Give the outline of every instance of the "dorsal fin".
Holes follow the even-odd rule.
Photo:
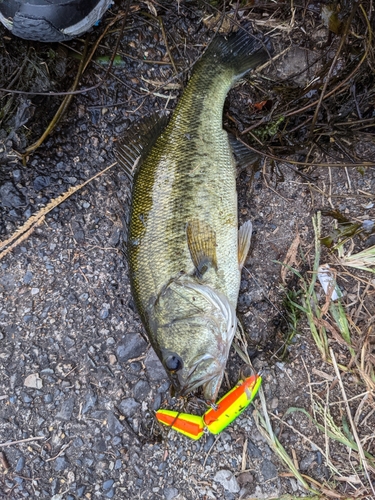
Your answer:
[[[150,151],[158,138],[165,128],[169,120],[169,116],[163,115],[155,114],[143,119],[123,135],[117,144],[116,155],[119,164],[123,169],[132,181],[135,173]]]

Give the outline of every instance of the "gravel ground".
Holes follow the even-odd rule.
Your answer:
[[[205,435],[197,443],[158,426],[153,414],[159,407],[176,408],[182,403],[171,395],[165,372],[147,341],[131,297],[126,261],[122,251],[122,221],[125,217],[130,184],[117,165],[56,207],[36,230],[0,262],[0,446],[8,463],[1,464],[0,497],[14,500],[23,498],[65,500],[105,498],[122,499],[205,499],[276,498],[285,493],[301,496],[307,493],[294,478],[282,474],[285,470],[252,419],[251,407],[219,436]],[[155,82],[166,83],[174,76],[159,24],[149,15],[156,7],[164,23],[179,71],[190,67],[214,32],[202,21],[205,9],[194,2],[180,2],[163,7],[143,1],[129,12],[120,47],[122,59],[100,87],[75,97],[62,121],[42,146],[23,163],[16,153],[35,140],[58,106],[57,100],[15,98],[13,132],[3,124],[0,137],[0,233],[5,240],[17,227],[47,203],[114,162],[114,141],[135,121],[155,110],[173,109],[188,75],[184,74],[154,94]],[[298,230],[306,248],[313,244],[311,214],[332,198],[338,199],[342,213],[363,214],[363,204],[369,200],[360,192],[375,193],[374,169],[365,176],[359,171],[350,172],[350,186],[344,170],[335,170],[333,186],[326,171],[315,172],[316,190],[290,166],[281,164],[279,173],[267,165],[253,177],[245,171],[238,176],[239,210],[241,221],[252,219],[256,233],[243,275],[238,310],[245,329],[256,369],[264,371],[264,389],[269,411],[281,417],[289,406],[309,408],[308,374],[316,385],[323,382],[314,369],[332,376],[333,370],[321,361],[307,328],[294,338],[287,362],[280,361],[275,354],[284,341],[283,298],[279,264],[285,257]],[[301,471],[323,481],[331,478],[318,447],[275,420],[275,429],[287,450],[295,453]],[[229,93],[225,117],[243,115],[243,126],[255,119],[247,116],[253,102],[261,100],[261,80],[256,80],[255,90],[245,81]],[[71,51],[83,49],[79,40],[62,47],[51,46],[55,60],[52,88],[58,91],[66,82],[57,76],[75,73],[77,66]],[[13,39],[1,28],[3,55],[12,51],[45,54],[47,47]],[[298,49],[273,67],[273,75],[285,77],[302,63]],[[232,350],[228,364],[228,383],[221,390],[226,391],[237,381],[242,362]],[[96,63],[84,75],[80,88],[96,85],[106,69]],[[287,424],[303,431],[314,441],[316,431],[301,415],[286,418]],[[108,57],[115,35],[103,41],[98,52]],[[189,410],[203,408],[193,397],[187,403]],[[374,208],[365,209],[365,217],[374,218]],[[9,441],[21,443],[4,446]]]

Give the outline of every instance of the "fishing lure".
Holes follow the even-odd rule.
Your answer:
[[[208,431],[213,434],[217,434],[221,432],[246,409],[253,400],[258,391],[262,381],[262,376],[255,374],[251,376],[239,381],[237,385],[221,398],[213,407],[208,409],[204,415],[200,416],[161,409],[156,412],[156,417],[158,421],[168,426],[190,438],[196,440],[200,439],[204,432]]]

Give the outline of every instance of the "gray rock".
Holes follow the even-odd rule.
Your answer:
[[[17,208],[21,207],[26,206],[26,199],[15,187],[11,182],[5,182],[0,188],[0,203],[3,207],[12,208]]]
[[[77,489],[77,497],[79,498],[83,498],[86,488],[86,486],[84,485],[80,485]]]
[[[65,457],[57,457],[55,461],[55,465],[54,467],[55,471],[61,471],[68,467],[68,463]]]
[[[31,403],[33,400],[34,399],[27,394],[28,393],[22,392],[21,393],[21,398],[24,403]]]
[[[140,372],[142,369],[142,364],[140,362],[136,361],[130,363],[129,368],[131,372],[136,373]]]
[[[75,344],[75,340],[68,336],[65,336],[63,340],[65,347],[68,349],[72,348]]]
[[[27,376],[24,381],[24,386],[27,387],[37,389],[41,389],[43,385],[43,383],[38,373],[34,373]]]
[[[224,469],[217,472],[214,477],[214,481],[220,483],[226,491],[228,491],[231,493],[236,493],[240,491],[240,487],[236,478],[231,471],[227,470]]]
[[[51,182],[51,178],[48,176],[38,176],[34,179],[33,186],[35,191],[39,191],[49,186]]]
[[[164,368],[157,355],[153,349],[149,349],[146,356],[144,363],[146,368],[149,379],[155,381],[161,381],[166,379],[167,375]]]
[[[73,446],[77,448],[81,448],[84,444],[83,440],[79,437],[76,437],[73,442]]]
[[[56,418],[63,420],[69,421],[71,418],[73,411],[75,402],[75,398],[74,397],[70,397],[63,402],[62,403],[60,410],[56,415]]]
[[[94,407],[97,401],[97,396],[91,391],[89,391],[85,396],[85,402],[82,409],[82,414],[86,414],[90,409]]]
[[[247,451],[249,456],[252,458],[260,458],[262,455],[261,451],[250,441],[248,441]]]
[[[53,401],[53,397],[52,394],[47,394],[43,396],[43,398],[44,402],[48,404],[52,402]]]
[[[107,450],[107,445],[105,440],[104,439],[100,439],[95,443],[94,447],[95,451],[99,452],[106,452]]]
[[[79,297],[79,300],[85,303],[87,302],[89,298],[89,294],[85,292],[86,293],[82,293]]]
[[[156,394],[156,395],[153,402],[153,410],[156,411],[160,408],[162,399],[161,394]]]
[[[270,461],[266,459],[262,462],[261,469],[264,481],[268,481],[269,480],[277,477],[278,473],[277,469],[274,464]]]
[[[112,479],[108,479],[110,480],[106,480],[103,484],[103,490],[108,490],[113,486],[114,482],[114,480]]]
[[[215,439],[215,437],[213,434],[209,434],[206,439],[206,441],[203,447],[203,451],[206,452],[208,452],[211,448],[214,443]]]
[[[18,169],[12,171],[12,175],[15,182],[19,182],[21,179],[21,171]]]
[[[79,223],[75,221],[73,221],[72,224],[72,229],[74,238],[77,242],[78,243],[83,243],[85,240],[85,235],[84,231]]]
[[[114,436],[112,439],[112,445],[116,447],[120,445],[122,441],[121,437],[119,436]]]
[[[30,284],[33,278],[33,273],[31,271],[27,271],[24,276],[23,279],[23,283],[28,285],[29,284]]]
[[[311,452],[304,456],[300,462],[300,470],[303,471],[307,471],[310,466],[314,461],[316,458],[316,454],[313,452]]]
[[[123,400],[122,400],[119,406],[119,409],[124,416],[126,417],[130,417],[134,415],[137,410],[140,406],[140,403],[136,402],[134,398],[127,398]]]
[[[122,433],[124,429],[124,427],[112,412],[109,412],[107,416],[107,424],[109,433],[113,436]]]
[[[18,460],[16,465],[15,469],[14,469],[16,473],[20,473],[22,471],[26,461],[24,456],[21,456]]]
[[[118,358],[120,362],[125,362],[132,358],[136,358],[144,352],[146,348],[146,343],[140,335],[136,334],[128,334],[122,338],[121,344],[117,346],[116,353]]]
[[[121,232],[121,228],[117,227],[115,227],[109,239],[108,244],[109,246],[114,247],[117,245],[120,239]]]
[[[136,384],[133,389],[133,394],[135,399],[140,402],[144,401],[147,397],[150,392],[151,388],[147,381],[143,380],[139,380]]]
[[[164,488],[164,492],[163,490],[165,500],[173,500],[178,496],[179,492],[176,488],[172,487],[171,487]]]
[[[110,310],[109,309],[104,307],[105,308],[102,308],[99,314],[100,319],[106,319],[109,315]]]
[[[72,304],[77,304],[78,300],[76,296],[73,292],[70,292],[67,297],[68,302]]]
[[[6,291],[10,291],[14,288],[15,284],[15,280],[13,275],[9,273],[6,273],[1,276],[0,277],[0,291],[1,289],[1,285]]]

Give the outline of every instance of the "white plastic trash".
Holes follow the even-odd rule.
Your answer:
[[[331,295],[331,300],[335,301],[343,296],[343,295],[336,282],[334,273],[332,273],[328,264],[325,264],[318,267],[318,278],[323,288],[326,295]]]

